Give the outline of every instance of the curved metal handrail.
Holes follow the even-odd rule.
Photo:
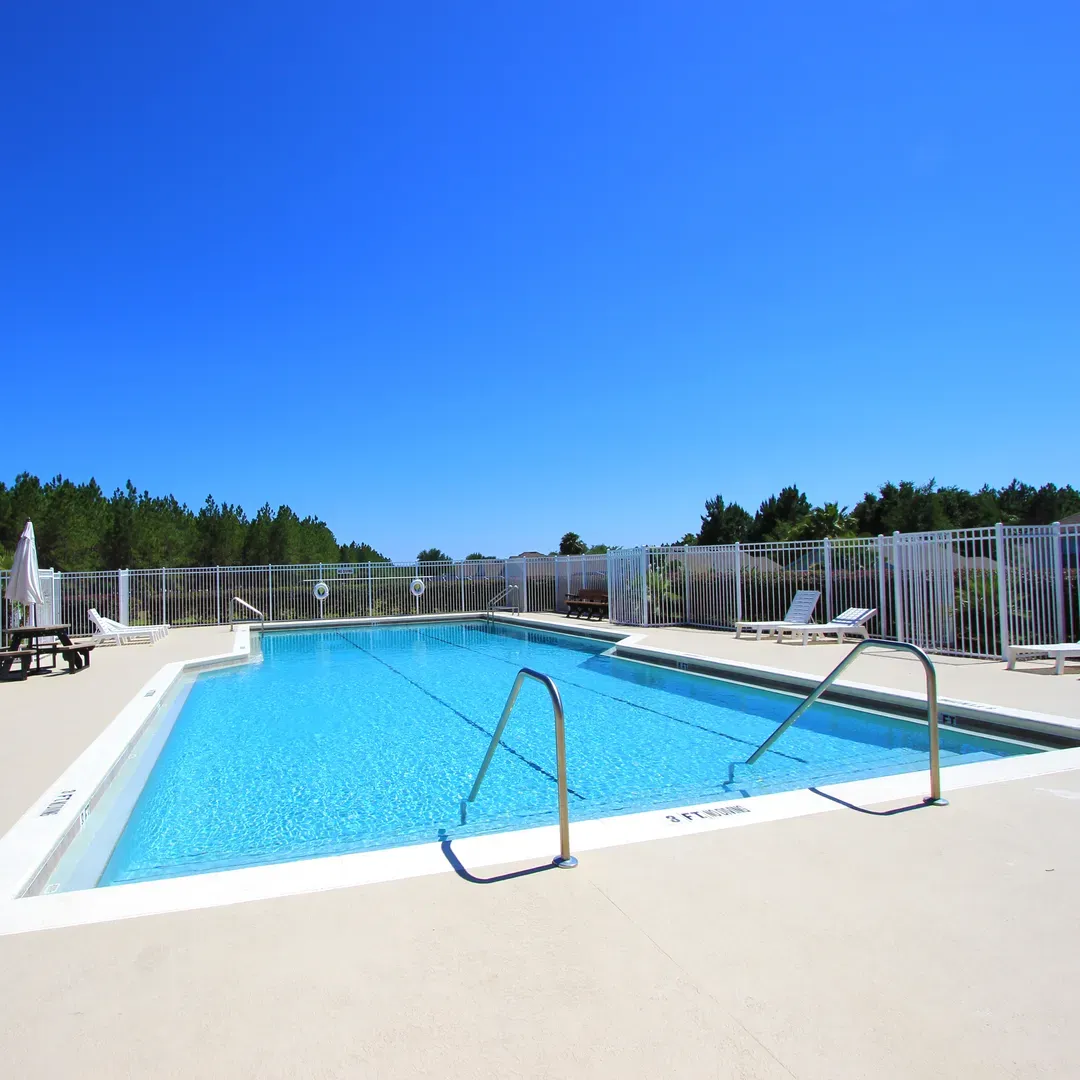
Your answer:
[[[261,621],[262,628],[265,629],[265,616],[261,611],[237,596],[233,596],[231,602],[233,604],[238,604],[250,611],[259,617]],[[235,618],[231,618],[231,622],[235,623]]]
[[[461,803],[461,821],[465,823],[468,803],[474,802],[499,742],[525,678],[531,678],[539,682],[548,690],[554,710],[560,838],[560,854],[554,860],[555,865],[565,868],[577,867],[578,860],[570,854],[568,798],[566,771],[565,732],[565,716],[560,694],[553,680],[548,676],[528,668],[521,668],[518,673],[476,779],[468,796]]]
[[[923,664],[926,675],[931,794],[924,802],[940,805],[948,805],[947,800],[941,797],[939,732],[936,672],[928,655],[914,644],[870,638],[859,642],[852,650],[800,705],[777,728],[748,758],[746,764],[752,765],[811,707],[864,649],[873,646],[909,652],[917,656]]]

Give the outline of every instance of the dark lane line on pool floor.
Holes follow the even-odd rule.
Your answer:
[[[629,706],[639,710],[752,748],[758,744],[661,711],[603,691],[574,682],[560,675],[559,681],[564,684]],[[425,629],[420,629],[420,636],[429,637],[446,644],[515,667],[517,662],[494,655],[484,651],[450,641]],[[803,764],[810,764],[807,760],[781,751],[769,750],[770,754]]]
[[[474,728],[481,732],[490,739],[495,734],[476,722],[374,653],[348,638],[338,630],[337,635],[355,648],[384,666]],[[499,746],[554,783],[558,783],[557,777],[500,739]],[[585,797],[568,785],[567,792],[584,801]]]

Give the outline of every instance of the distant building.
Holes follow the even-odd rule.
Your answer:
[[[533,558],[546,557],[544,553],[537,551],[525,551],[514,557],[515,558]]]
[[[1063,540],[1063,550],[1071,563],[1075,564],[1080,558],[1080,538],[1070,532]],[[1064,526],[1075,526],[1080,525],[1080,512],[1061,518],[1060,524]]]

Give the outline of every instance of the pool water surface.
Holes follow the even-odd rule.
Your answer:
[[[425,842],[553,823],[557,820],[552,708],[544,688],[527,679],[466,826],[461,824],[460,803],[472,784],[518,669],[526,665],[553,677],[565,705],[571,821],[782,791],[927,768],[928,740],[925,725],[853,708],[818,703],[752,767],[743,762],[797,704],[789,695],[609,656],[610,642],[480,621],[264,633],[262,662],[196,676],[98,883],[106,885]],[[1034,752],[1034,748],[941,727],[942,766]]]

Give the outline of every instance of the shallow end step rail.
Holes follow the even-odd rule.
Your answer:
[[[520,668],[478,774],[469,795],[461,803],[461,820],[463,825],[466,821],[467,805],[475,800],[500,740],[525,679],[531,678],[539,682],[548,690],[554,712],[560,840],[560,854],[553,860],[555,865],[564,868],[572,868],[578,865],[578,861],[570,852],[568,799],[565,742],[565,716],[560,694],[553,680],[547,675],[528,668]]]
[[[230,604],[237,604],[255,614],[260,620],[263,630],[265,627],[265,616],[261,611],[237,596],[233,596]],[[234,627],[236,621],[234,611],[230,611],[230,620]]]
[[[499,602],[506,600],[511,592],[515,592],[515,600],[520,589],[517,584],[510,585],[488,601],[486,605],[486,613],[490,616],[495,610],[510,611],[516,614],[521,610],[517,604],[507,604]]]
[[[928,655],[919,647],[909,643],[869,638],[859,642],[852,650],[815,689],[748,758],[746,764],[752,765],[813,705],[863,650],[872,646],[912,653],[919,658],[925,670],[926,681],[931,793],[923,802],[935,805],[948,805],[948,801],[941,796],[940,773],[940,757],[936,671]]]

